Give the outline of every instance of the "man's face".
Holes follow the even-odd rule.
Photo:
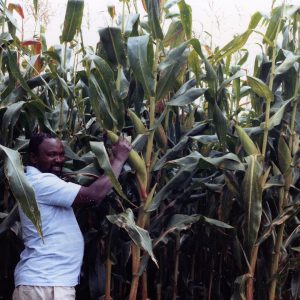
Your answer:
[[[65,160],[65,154],[63,145],[59,139],[51,138],[47,138],[39,145],[37,154],[32,154],[30,158],[32,165],[44,173],[51,173],[61,177],[62,172],[62,168]]]

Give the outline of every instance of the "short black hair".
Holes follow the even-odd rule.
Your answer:
[[[38,148],[41,143],[46,139],[55,139],[58,137],[52,133],[45,133],[41,132],[41,133],[34,134],[30,139],[28,147],[28,153],[38,154]]]

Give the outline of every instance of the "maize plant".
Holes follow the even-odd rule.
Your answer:
[[[2,32],[0,36],[0,124],[0,213],[0,298],[9,300],[14,286],[13,272],[22,248],[20,225],[16,208],[18,203],[42,235],[39,210],[23,171],[28,141],[32,134],[39,131],[52,132],[64,141],[66,156],[63,178],[86,186],[104,173],[111,179],[114,187],[100,206],[75,210],[85,240],[85,253],[80,284],[77,288],[77,299],[233,299],[297,299],[300,295],[299,241],[300,177],[299,166],[300,100],[300,6],[283,3],[272,7],[268,15],[254,13],[247,28],[221,48],[211,48],[194,37],[192,25],[192,8],[183,0],[168,1],[143,0],[140,9],[136,0],[120,0],[121,14],[117,19],[114,6],[107,7],[112,24],[99,30],[99,39],[92,45],[85,45],[81,28],[85,0],[68,0],[60,45],[47,46],[44,36],[44,29],[31,40],[24,41],[18,36],[16,14],[25,17],[21,6],[0,2]],[[114,178],[108,158],[111,146],[121,136],[131,139],[133,149],[119,179]],[[261,36],[260,51],[250,69],[244,70],[248,60],[247,41],[251,35]],[[38,14],[38,1],[34,1],[35,13]]]

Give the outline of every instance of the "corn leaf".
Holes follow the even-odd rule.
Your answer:
[[[105,147],[103,142],[90,142],[91,149],[96,156],[98,162],[100,167],[104,170],[104,174],[109,178],[113,186],[113,187],[120,196],[127,200],[127,196],[123,193],[122,188],[112,169]]]
[[[183,42],[184,42],[184,33],[183,26],[180,20],[173,20],[169,26],[168,30],[165,36],[163,41],[163,45],[166,47],[170,46],[172,48],[176,47]]]
[[[157,90],[156,99],[158,100],[164,97],[172,88],[176,82],[176,79],[181,69],[187,60],[187,55],[184,53],[189,43],[185,42],[179,46],[171,50],[163,61],[159,65],[159,69],[161,72],[161,77],[158,82],[157,86]]]
[[[155,264],[157,265],[157,261],[155,257],[153,252],[152,241],[148,232],[135,224],[134,217],[133,213],[131,209],[127,209],[126,211],[120,214],[116,215],[108,215],[107,218],[110,222],[116,225],[121,228],[125,229],[132,240],[136,245],[146,251],[149,255]]]
[[[186,4],[187,3],[183,0],[181,0],[178,4],[179,9],[180,13],[180,16],[183,28],[187,39],[191,39],[192,33],[192,10],[190,5]]]
[[[152,71],[148,63],[148,50],[149,36],[145,35],[144,36],[134,37],[130,37],[127,42],[128,52],[128,58],[136,79],[140,81],[143,87],[145,93],[149,96],[154,96],[154,80],[153,76]]]
[[[217,104],[218,103],[215,103],[213,109],[213,118],[214,124],[216,128],[216,132],[219,139],[220,143],[224,145],[226,144],[227,126],[227,120],[226,118]]]
[[[290,68],[294,66],[297,61],[298,63],[300,59],[300,55],[289,55],[275,70],[275,75],[278,75],[283,74],[289,70]]]
[[[98,122],[102,125],[103,128],[108,129],[113,129],[114,125],[117,121],[115,120],[108,103],[107,100],[98,83],[96,77],[97,76],[92,73],[91,72],[89,79],[89,85],[90,99],[92,107]]]
[[[288,171],[291,166],[292,159],[291,154],[291,152],[283,136],[281,135],[280,134],[278,145],[278,161],[280,170],[282,174],[284,174]]]
[[[261,184],[262,168],[258,155],[249,155],[247,159],[248,166],[242,184],[242,191],[243,199],[245,207],[245,222],[243,227],[244,235],[244,240],[245,248],[250,251],[256,241],[261,221],[262,211],[262,188]]]
[[[16,103],[14,103],[12,104],[7,107],[7,109],[4,114],[2,120],[2,127],[1,125],[2,137],[5,142],[6,140],[6,138],[9,131],[9,128],[14,126],[18,120],[20,114],[23,107],[25,103],[24,101],[20,101]]]
[[[260,153],[256,146],[252,140],[244,130],[244,129],[237,125],[235,125],[236,131],[239,137],[244,149],[248,155],[256,154],[259,155]]]
[[[263,81],[258,78],[254,77],[248,75],[247,78],[248,85],[252,88],[253,92],[257,94],[258,96],[262,97],[267,101],[272,101],[273,99],[273,94],[271,90],[269,88]]]
[[[125,66],[126,64],[126,60],[125,47],[123,41],[121,30],[120,28],[114,27],[106,27],[106,28],[99,30],[100,39],[103,47],[106,53],[107,58],[109,62],[115,65],[120,65]]]
[[[147,11],[148,15],[148,22],[151,29],[151,31],[153,39],[158,39],[163,40],[163,33],[160,24],[160,17],[159,0],[146,0]]]
[[[208,89],[202,88],[203,89],[197,88],[191,88],[184,93],[179,95],[179,96],[173,98],[168,102],[167,103],[168,106],[184,106],[190,104],[204,94],[204,92]]]
[[[81,28],[82,19],[84,7],[84,0],[68,0],[65,16],[63,30],[61,38],[61,42],[70,42],[73,40],[75,35]]]
[[[5,173],[9,183],[10,188],[15,198],[18,202],[20,206],[25,214],[32,222],[36,228],[38,233],[41,237],[43,236],[41,224],[41,219],[39,209],[36,201],[35,194],[33,189],[28,182],[24,173],[23,165],[21,159],[19,152],[15,151],[4,146],[0,145],[0,148],[5,155],[4,165]]]

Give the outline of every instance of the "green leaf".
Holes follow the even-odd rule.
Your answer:
[[[197,141],[203,144],[205,144],[218,143],[219,141],[219,140],[216,134],[214,135],[199,135],[191,137],[192,139]]]
[[[123,103],[117,90],[113,72],[105,60],[98,56],[89,54],[85,58],[88,63],[89,63],[91,72],[90,79],[91,84],[89,89],[92,89],[93,96],[92,99],[95,106],[99,102],[101,107],[100,112],[98,109],[98,118],[102,115],[101,119],[107,121],[105,129],[112,129],[112,120],[116,127],[121,130],[124,124],[124,118],[125,112]],[[107,114],[110,116],[111,120],[109,120]],[[98,98],[97,101],[94,99]],[[95,109],[94,105],[93,108]]]
[[[278,75],[283,74],[289,70],[289,69],[295,65],[295,63],[299,61],[300,59],[300,55],[289,55],[275,70],[275,75]]]
[[[33,93],[27,83],[18,66],[17,62],[17,58],[16,53],[10,51],[8,47],[7,52],[8,50],[8,61],[10,69],[10,75],[11,75],[16,79],[19,81],[22,86],[32,97],[36,99],[37,98]]]
[[[110,110],[110,108],[106,98],[101,89],[96,79],[95,75],[91,72],[89,79],[89,83],[90,99],[92,107],[98,122],[101,124],[103,128],[108,129],[113,129],[114,125],[116,122]]]
[[[234,74],[234,75],[223,81],[218,90],[218,94],[219,93],[229,84],[230,84],[230,82],[243,76],[245,76],[245,72],[242,70],[239,71]]]
[[[150,212],[156,210],[159,206],[162,200],[166,199],[179,187],[188,182],[188,178],[190,181],[193,174],[194,174],[197,169],[198,161],[198,157],[190,157],[190,161],[184,166],[182,166],[178,172],[172,178],[168,183],[164,184],[164,185],[154,197],[151,203],[147,209],[147,212]]]
[[[167,162],[170,164],[174,164],[183,167],[197,160],[199,169],[209,169],[214,168],[224,170],[238,171],[237,170],[243,171],[245,170],[244,166],[236,155],[232,153],[228,153],[222,156],[218,157],[206,157],[201,154],[197,152],[192,152],[191,154],[185,157],[174,160]]]
[[[14,126],[18,120],[21,110],[26,102],[22,101],[19,101],[19,102],[9,105],[2,118],[2,127],[1,125],[2,137],[5,142],[9,131],[9,128]]]
[[[271,90],[269,88],[263,81],[258,78],[247,75],[247,81],[248,85],[252,88],[253,92],[257,94],[258,96],[262,97],[267,101],[272,101],[273,99],[273,94]]]
[[[160,74],[160,78],[157,85],[157,92],[156,99],[158,100],[162,98],[169,92],[176,82],[176,79],[183,65],[186,63],[187,57],[185,53],[185,49],[186,49],[188,45],[187,41],[179,46],[170,50],[166,58],[159,65]]]
[[[280,171],[284,174],[290,169],[292,160],[291,152],[289,148],[289,147],[285,141],[284,137],[281,135],[280,134],[278,145],[278,160]]]
[[[127,209],[126,211],[117,215],[108,215],[107,218],[110,222],[116,225],[121,228],[125,229],[128,233],[130,237],[136,245],[144,250],[148,253],[155,264],[157,265],[157,261],[154,255],[152,245],[152,241],[149,235],[148,231],[147,231],[140,227],[135,224],[134,217],[133,213],[131,209]]]
[[[38,9],[38,0],[33,0],[34,8],[35,15],[37,15]]]
[[[109,178],[113,186],[113,187],[120,196],[127,200],[127,196],[123,193],[122,188],[112,169],[105,147],[103,142],[90,142],[91,149],[96,156],[98,162],[100,167],[104,170],[104,174]]]
[[[200,79],[202,72],[200,65],[200,60],[198,55],[196,51],[194,50],[189,54],[188,59],[188,61],[189,67],[194,74],[195,74],[197,85],[198,87],[200,84]]]
[[[63,30],[61,38],[61,42],[70,42],[73,40],[75,35],[81,28],[82,19],[84,7],[84,0],[68,0],[65,16]]]
[[[39,235],[43,237],[40,214],[36,200],[34,190],[30,185],[24,173],[24,168],[22,164],[21,159],[19,152],[15,151],[4,146],[0,145],[0,149],[2,150],[5,155],[4,166],[5,170],[5,174],[7,178],[12,192],[26,216],[30,219],[36,228]]]
[[[218,62],[224,58],[230,55],[231,55],[239,50],[244,46],[252,32],[252,30],[248,30],[242,34],[237,36],[234,38],[221,49],[216,52],[213,57],[214,61],[214,62]]]
[[[277,110],[275,114],[270,118],[269,123],[269,130],[273,129],[274,127],[279,125],[280,124],[285,112],[286,108],[291,101],[293,101],[293,97],[292,99],[283,102],[285,103],[279,108],[281,109]],[[264,128],[264,123],[263,121],[260,125],[261,128]]]
[[[126,59],[125,48],[121,31],[121,29],[116,27],[106,27],[106,28],[99,30],[100,39],[102,43],[102,47],[103,47],[106,53],[107,59],[114,65],[120,65],[125,66],[126,64]]]
[[[244,149],[248,155],[256,154],[259,155],[260,153],[256,146],[252,140],[249,136],[244,130],[244,129],[236,124],[235,127],[237,133],[239,137]]]
[[[213,109],[213,118],[214,124],[216,128],[216,132],[219,139],[220,143],[224,145],[226,144],[227,126],[227,120],[226,118],[217,104],[218,103],[215,103]]]
[[[0,234],[4,233],[7,230],[17,221],[19,216],[18,211],[18,205],[16,204],[5,218],[0,224]]]
[[[248,30],[252,30],[256,28],[256,27],[260,21],[262,17],[262,13],[261,12],[257,12],[253,14],[250,21],[248,26]]]
[[[138,14],[130,13],[127,19],[125,27],[125,31],[124,33],[126,37],[127,35],[127,37],[131,35],[132,31],[133,31],[134,25],[138,23],[140,15]]]
[[[204,94],[204,92],[208,89],[202,88],[203,89],[197,88],[192,88],[190,89],[176,97],[176,96],[173,98],[168,102],[167,103],[168,106],[184,106],[191,103]]]
[[[218,81],[218,77],[217,74],[212,65],[203,53],[202,50],[199,40],[195,39],[191,39],[189,42],[193,47],[194,49],[198,54],[204,62],[205,66],[206,74],[206,78],[205,78],[209,85],[210,90],[215,94],[217,86]]]
[[[244,243],[248,251],[250,251],[256,241],[261,221],[262,211],[262,188],[261,184],[262,168],[258,155],[251,155],[246,158],[248,165],[242,184],[242,192],[245,209],[246,216],[245,217],[245,222],[243,227],[244,237]]]
[[[164,47],[168,47],[169,46],[172,48],[176,47],[183,42],[184,42],[184,33],[182,24],[180,20],[173,20],[171,23],[165,36],[163,42]]]
[[[179,9],[180,13],[181,20],[185,34],[187,39],[191,39],[192,33],[192,10],[190,5],[186,4],[184,0],[181,0],[178,4]]]
[[[132,37],[129,38],[127,43],[128,51],[128,56],[130,64],[136,78],[136,79],[140,81],[143,87],[145,93],[149,96],[154,96],[154,80],[152,72],[147,60],[148,56],[147,52],[148,50],[149,36],[145,35],[144,36]]]
[[[151,29],[151,34],[152,32],[153,39],[158,39],[163,40],[163,33],[160,24],[160,20],[159,1],[157,0],[146,0],[146,3],[148,15],[148,22]]]
[[[273,9],[270,21],[265,34],[264,41],[265,43],[267,39],[268,40],[272,42],[274,41],[278,27],[282,28],[284,24],[282,21],[282,10],[284,9],[284,5],[282,5]]]

